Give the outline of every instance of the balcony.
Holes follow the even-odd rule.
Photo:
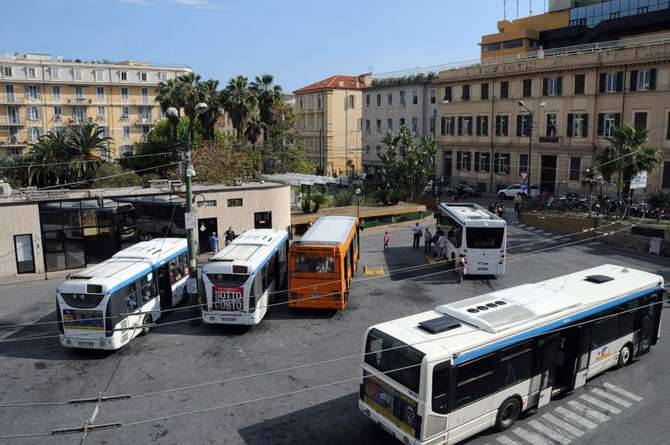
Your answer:
[[[8,116],[0,116],[0,127],[21,127],[25,125],[18,117]]]
[[[0,144],[5,147],[21,147],[27,145],[28,142],[24,140],[21,140],[17,135],[13,135],[9,137],[4,139],[0,139]]]
[[[25,93],[24,96],[26,102],[31,103],[37,103],[41,102],[42,98],[42,96],[39,92],[38,94],[34,96],[29,94],[30,93]]]
[[[561,141],[561,136],[540,136],[539,139],[539,143],[556,144],[560,143]]]
[[[5,95],[0,95],[0,103],[7,104],[20,104],[24,103],[24,98],[21,96],[13,94],[3,94]]]
[[[153,118],[149,117],[140,117],[135,123],[136,126],[153,126],[156,122]]]

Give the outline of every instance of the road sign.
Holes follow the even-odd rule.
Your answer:
[[[643,189],[647,187],[647,173],[646,171],[642,171],[631,179],[630,189]]]
[[[187,230],[190,229],[195,229],[197,224],[196,221],[196,214],[194,213],[185,213],[184,218],[185,216],[185,227]]]

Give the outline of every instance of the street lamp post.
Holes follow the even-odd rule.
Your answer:
[[[189,121],[184,153],[184,171],[186,190],[186,199],[185,218],[191,221],[186,225],[187,229],[187,241],[190,283],[191,287],[187,286],[188,293],[193,293],[194,286],[193,279],[197,278],[197,268],[195,250],[195,228],[194,230],[195,217],[192,212],[192,202],[193,198],[192,191],[192,178],[195,174],[191,161],[191,150],[193,125],[198,116],[207,111],[208,107],[206,103],[200,102],[195,106],[193,115]],[[167,109],[166,114],[173,125],[177,125],[179,121],[179,114],[176,108],[171,107]]]
[[[362,193],[360,188],[356,188],[355,191],[355,193],[357,197],[357,218],[360,219],[360,197],[361,193]]]
[[[520,107],[524,108],[529,114],[529,123],[528,121],[529,129],[529,139],[528,152],[527,175],[527,187],[528,197],[532,196],[531,195],[531,166],[532,148],[533,128],[534,116],[532,111],[527,106],[524,101],[519,101],[518,103]]]

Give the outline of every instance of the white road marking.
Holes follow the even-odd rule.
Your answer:
[[[617,386],[608,382],[606,382],[602,384],[605,388],[618,393],[628,398],[637,402],[638,402],[644,399],[643,398],[625,390],[620,388]]]
[[[497,440],[500,444],[505,445],[521,445],[520,443],[514,440],[509,438],[506,436],[499,436],[501,437],[497,437]]]
[[[632,403],[625,400],[621,398],[608,393],[599,388],[592,389],[592,393],[616,403],[624,407],[628,408],[632,406]]]
[[[553,443],[539,435],[531,432],[517,426],[512,432],[533,445],[553,445]]]
[[[547,421],[559,427],[563,430],[576,437],[580,437],[585,433],[569,423],[549,413],[545,413],[542,417]]]
[[[571,443],[571,439],[559,433],[551,428],[544,425],[536,420],[532,420],[528,422],[529,426],[553,440],[563,445],[567,445]]]
[[[621,409],[604,402],[591,396],[586,394],[581,394],[580,398],[610,413],[611,414],[621,414]]]
[[[589,429],[595,429],[597,426],[597,424],[586,419],[582,416],[571,411],[563,407],[556,407],[555,412],[561,415],[565,418],[571,421],[576,424],[578,424]]]
[[[601,422],[605,422],[609,420],[609,416],[606,415],[598,411],[592,409],[587,406],[582,404],[577,401],[572,400],[567,403],[580,413],[585,414]]]

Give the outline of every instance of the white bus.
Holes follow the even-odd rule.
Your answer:
[[[137,335],[148,332],[148,326],[160,318],[162,308],[171,308],[182,301],[189,273],[186,240],[173,238],[156,239],[138,243],[115,254],[112,258],[70,276],[57,288],[57,310],[60,340],[64,347],[117,350]]]
[[[632,359],[648,352],[659,336],[664,283],[662,276],[614,265],[602,266],[532,284],[527,284],[436,307],[434,310],[373,326],[367,331],[364,343],[363,379],[360,388],[359,407],[363,413],[405,444],[454,444],[491,427],[503,430],[512,426],[520,413],[533,407],[542,407],[558,394],[584,385],[586,380],[610,368],[629,364]]]
[[[441,203],[436,213],[437,223],[437,231],[443,231],[447,239],[447,248],[444,256],[460,267],[463,275],[495,275],[504,274],[505,270],[506,242],[506,221],[478,205],[470,203]]]
[[[267,312],[267,307],[277,293],[286,290],[288,275],[287,260],[289,243],[287,231],[275,229],[257,229],[245,232],[216,254],[202,268],[202,285],[206,298],[206,306],[203,300],[202,318],[205,323],[216,324],[255,325],[261,321]]]

